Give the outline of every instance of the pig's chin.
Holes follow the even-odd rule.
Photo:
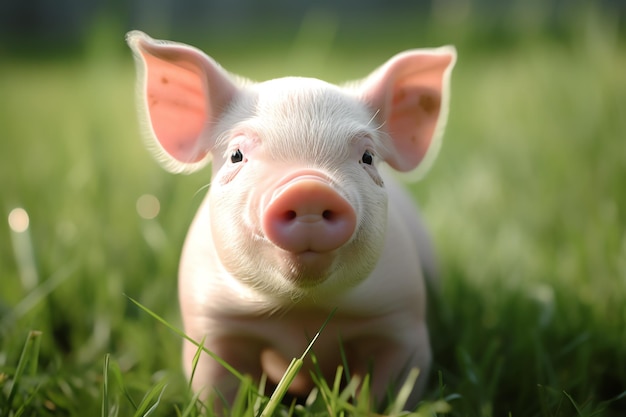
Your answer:
[[[306,251],[298,253],[284,252],[281,261],[282,264],[280,269],[282,270],[285,278],[297,286],[305,288],[319,285],[331,276],[335,268],[334,267],[336,256],[335,252],[324,252]]]

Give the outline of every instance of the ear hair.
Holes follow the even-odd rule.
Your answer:
[[[134,53],[138,75],[137,88],[137,105],[144,135],[148,148],[152,150],[157,160],[170,172],[192,172],[201,168],[210,161],[213,147],[213,127],[238,91],[235,81],[214,61],[200,50],[187,45],[173,42],[156,40],[139,31],[132,31],[127,34],[126,40]]]

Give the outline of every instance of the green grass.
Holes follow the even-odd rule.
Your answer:
[[[230,70],[258,79],[291,73],[319,76],[334,81],[362,76],[401,48],[457,43],[460,57],[453,78],[452,109],[443,149],[431,172],[421,183],[412,185],[434,235],[442,271],[440,293],[431,297],[430,316],[435,363],[420,415],[485,416],[618,416],[626,414],[626,47],[609,17],[589,12],[571,20],[562,37],[517,27],[497,42],[480,43],[488,38],[481,24],[422,28],[417,41],[393,33],[401,24],[389,26],[389,37],[379,36],[383,29],[351,36],[337,32],[336,38],[318,45],[306,30],[295,39],[314,59],[287,45],[258,42],[242,51],[243,40],[216,46],[215,56]],[[128,299],[136,299],[172,326],[180,328],[176,291],[176,267],[185,233],[209,179],[209,170],[188,177],[168,175],[155,164],[141,142],[134,109],[134,71],[130,54],[121,45],[123,34],[104,30],[88,40],[89,54],[64,60],[2,59],[0,72],[0,416],[199,415],[180,368],[180,337]],[[335,415],[364,413],[364,405],[330,381],[320,381],[319,396],[311,405],[291,410],[297,415],[323,414],[332,403]],[[160,200],[160,212],[154,220],[143,219],[137,214],[136,201],[146,193]],[[18,206],[27,211],[30,223],[25,233],[11,231],[8,214]],[[235,414],[253,416],[253,391],[244,386]]]

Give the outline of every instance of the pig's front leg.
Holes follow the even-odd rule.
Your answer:
[[[427,324],[423,322],[415,325],[409,331],[399,332],[391,338],[368,336],[354,340],[347,345],[348,351],[351,355],[349,363],[351,374],[362,378],[371,371],[371,394],[377,406],[384,403],[390,398],[394,398],[404,383],[409,371],[414,368],[419,368],[420,375],[404,408],[408,410],[414,410],[425,385],[429,371],[431,359],[431,354]]]

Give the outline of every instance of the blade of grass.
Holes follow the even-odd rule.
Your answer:
[[[246,375],[244,379],[241,383],[238,390],[237,394],[230,410],[230,414],[236,416],[244,416],[250,414],[251,410],[248,410],[248,404],[254,404],[250,401],[251,399],[250,395],[256,395],[256,391],[253,386],[252,378]]]
[[[198,390],[192,397],[187,405],[183,411],[180,415],[180,417],[187,417],[191,416],[191,413],[196,409],[196,405],[198,401],[201,394],[200,390],[199,392]]]
[[[403,409],[408,399],[412,392],[420,373],[419,368],[412,368],[406,378],[404,383],[399,391],[396,396],[396,398],[391,407],[390,414],[399,414]]]
[[[295,378],[303,365],[303,360],[300,358],[293,358],[285,373],[283,375],[269,401],[260,416],[263,417],[268,417],[272,415],[282,400],[294,378]]]
[[[155,313],[131,297],[125,296],[133,303],[172,331],[179,336],[193,344],[215,360],[227,370],[241,381],[244,379],[243,375],[216,354],[206,348],[200,343],[199,343],[188,336],[181,330],[172,325]]]
[[[339,394],[341,381],[341,378],[343,374],[343,368],[341,365],[337,367],[335,378],[333,385],[333,395],[336,399],[337,398]]]
[[[69,278],[70,278],[77,268],[77,264],[75,261],[73,264],[63,267],[54,273],[31,290],[28,293],[7,315],[0,320],[0,326],[4,327],[24,316]]]
[[[347,403],[350,398],[356,398],[358,388],[361,382],[361,377],[354,375],[356,376],[352,377],[344,389],[341,393],[339,397],[339,401],[343,403]]]
[[[32,331],[32,351],[30,363],[30,370],[29,372],[30,376],[36,376],[39,363],[39,355],[43,333],[39,331]]]
[[[332,388],[328,384],[321,373],[318,375],[312,375],[312,379],[318,388],[324,402],[324,404],[329,415],[336,415],[339,409],[338,406],[339,392],[341,379],[343,372],[343,368],[340,364],[337,368]]]
[[[17,394],[20,383],[27,366],[30,364],[30,374],[35,376],[38,361],[40,341],[42,333],[39,331],[32,330],[27,336],[26,341],[20,356],[13,379],[13,383],[9,392],[7,401],[9,409],[11,408],[16,394]]]
[[[39,386],[37,386],[29,395],[26,399],[14,414],[10,415],[13,417],[21,417],[24,413],[25,412],[27,407],[33,400],[37,394],[39,390]]]
[[[581,416],[583,415],[577,403],[576,402],[568,392],[564,391],[563,392],[563,393],[568,399],[575,409],[577,413],[577,415]]]
[[[254,403],[254,415],[259,415],[263,402],[267,381],[267,374],[263,373],[258,384],[258,387],[256,399]]]
[[[167,386],[167,380],[164,378],[157,383],[153,388],[148,391],[142,400],[133,417],[146,417],[152,414],[156,409],[160,403],[163,394]],[[157,397],[154,403],[150,406],[151,403],[155,397]]]
[[[121,372],[118,366],[117,367],[114,361],[113,363],[109,363],[109,370],[115,378],[118,385],[122,391],[124,395],[131,404],[134,410],[138,409],[137,405],[130,394],[126,388]],[[116,366],[110,366],[114,364]]]
[[[303,360],[309,353],[317,339],[326,327],[329,322],[335,314],[337,310],[336,306],[329,314],[328,316],[314,337],[305,350],[300,358],[301,359]]]
[[[338,413],[340,405],[339,404],[339,399],[341,379],[343,374],[343,368],[341,365],[337,367],[335,378],[333,385],[330,407],[331,407],[331,414],[335,414]]]
[[[325,411],[330,415],[340,415],[343,413],[354,414],[355,410],[354,405],[349,402],[349,399],[356,397],[361,381],[360,377],[356,375],[347,380],[345,388],[340,391],[341,387],[341,380],[345,370],[341,364],[337,368],[332,390],[324,377],[318,364],[316,356],[312,353],[311,357],[317,373],[312,373],[311,377],[316,387],[315,391],[316,393],[315,397],[307,401],[307,405],[313,405],[316,401],[319,407],[326,407]]]
[[[371,407],[371,396],[370,387],[371,385],[370,378],[371,380],[369,371],[365,376],[361,385],[357,400],[356,409],[362,414],[368,414]]]
[[[290,417],[294,415],[296,406],[297,403],[295,398],[294,398],[290,405],[288,410],[287,413],[287,417]]]
[[[328,383],[324,377],[320,367],[319,366],[316,355],[312,353],[311,360],[315,371],[311,373],[311,377],[316,387],[318,387],[318,391],[317,396],[321,396],[321,397],[325,405],[328,401],[328,397],[330,390]]]
[[[191,390],[191,385],[194,378],[198,363],[200,359],[201,355],[203,351],[204,344],[206,340],[206,334],[202,339],[199,346],[198,347],[192,361],[192,372],[188,382],[188,386]]]
[[[420,405],[416,414],[419,416],[431,416],[439,414],[447,414],[451,412],[452,408],[450,404],[444,400],[437,400],[433,402],[427,402]]]
[[[342,363],[344,370],[345,382],[348,384],[351,380],[351,375],[349,365],[347,360],[347,356],[345,350],[343,342],[340,335],[339,342],[340,354]]]
[[[317,339],[328,323],[334,315],[337,309],[336,307],[331,312],[311,341],[300,358],[293,358],[285,373],[283,375],[269,401],[260,416],[263,417],[268,417],[272,415],[282,400],[292,382],[295,378],[303,365],[304,359],[309,353]]]
[[[110,356],[107,352],[104,359],[103,370],[103,385],[102,400],[101,417],[109,417],[109,400],[108,377]]]

